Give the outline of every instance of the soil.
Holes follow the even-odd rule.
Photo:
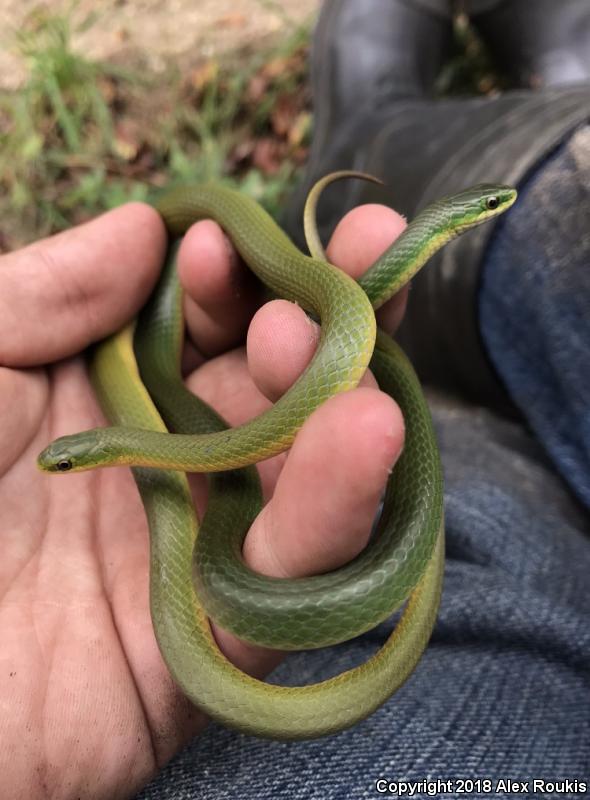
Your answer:
[[[97,18],[90,29],[77,33],[73,39],[74,48],[92,58],[134,62],[134,54],[141,54],[141,62],[154,71],[164,70],[171,59],[181,64],[197,62],[219,56],[225,52],[238,50],[281,38],[305,21],[314,17],[321,0],[104,0],[100,3],[90,0],[78,0],[69,16],[74,28],[91,13]],[[4,32],[0,41],[0,88],[18,88],[24,79],[25,67],[12,45],[13,34],[37,8],[45,8],[57,13],[67,13],[72,6],[71,0],[51,0],[42,4],[37,0],[0,0],[0,31]]]

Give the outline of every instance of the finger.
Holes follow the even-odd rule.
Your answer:
[[[271,400],[276,400],[291,386],[311,361],[319,341],[319,329],[297,305],[283,301],[276,301],[262,307],[255,315],[248,331],[247,346],[249,368],[256,385]],[[406,224],[402,217],[391,209],[378,205],[369,205],[356,208],[349,212],[338,225],[327,250],[328,259],[353,277],[358,278],[402,232]],[[407,293],[403,291],[381,308],[378,316],[380,324],[392,332],[401,320],[406,303]],[[376,385],[371,373],[367,373],[360,385]]]
[[[366,544],[386,480],[402,448],[404,427],[401,412],[393,399],[375,388],[361,388],[330,399],[309,418],[294,443],[277,484],[273,498],[253,525],[244,544],[244,556],[255,570],[279,577],[297,577],[331,570],[353,558]]]
[[[402,449],[404,428],[401,414],[394,400],[374,388],[362,388],[330,399],[308,419],[294,443],[276,486],[274,495],[256,520],[244,542],[243,555],[249,566],[262,573],[278,577],[300,577],[333,570],[356,556],[366,544],[387,478]],[[277,660],[277,654],[247,645],[217,628],[216,637],[228,655],[241,666],[260,674]]]
[[[308,317],[302,309],[296,304],[281,300],[265,304],[255,315],[248,330],[247,341],[248,366],[253,379],[258,389],[271,401],[275,401],[285,393],[302,373],[311,361],[319,343],[320,327]],[[366,372],[359,385],[377,387],[376,381],[371,373]]]
[[[187,377],[187,386],[194,394],[213,407],[231,427],[235,427],[246,422],[268,410],[272,405],[254,384],[249,372],[244,348],[238,348],[215,358],[209,359],[197,370]],[[257,466],[261,481],[264,499],[272,496],[277,477],[288,454],[282,453],[258,464]],[[195,492],[195,499],[202,514],[206,496],[199,485],[198,476],[192,474],[189,478]]]
[[[240,259],[219,225],[209,220],[204,220],[193,225],[186,234],[179,250],[178,267],[180,280],[186,293],[184,311],[190,338],[200,352],[207,357],[227,350],[242,341],[250,319],[259,302],[260,287],[255,277]]]
[[[142,203],[130,203],[102,215],[91,221],[2,257],[0,273],[0,366],[32,366],[67,357],[118,329],[140,309],[150,292],[161,266],[166,246],[166,233],[162,220],[154,209]]]

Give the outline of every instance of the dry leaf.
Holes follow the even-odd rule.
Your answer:
[[[122,26],[117,28],[115,32],[115,36],[120,43],[125,43],[131,40],[131,35],[129,30],[126,26]]]
[[[284,149],[276,139],[265,137],[256,141],[252,155],[252,164],[263,173],[269,175],[276,174],[280,168],[284,155]]]
[[[237,12],[231,12],[224,15],[218,19],[217,24],[220,27],[237,29],[235,28],[242,28],[246,25],[247,19],[244,14]]]
[[[132,161],[136,158],[143,143],[139,130],[139,125],[131,120],[125,120],[118,123],[115,129],[115,133],[112,147],[115,154],[120,158],[128,162]]]
[[[115,81],[111,78],[103,76],[98,79],[97,84],[99,90],[105,102],[109,106],[113,104],[117,96],[117,87]]]
[[[213,59],[211,59],[190,72],[188,80],[189,84],[199,92],[203,91],[206,87],[215,81],[219,73],[219,65],[217,61]]]
[[[297,116],[293,122],[289,130],[287,139],[290,147],[295,148],[299,147],[307,137],[311,129],[312,117],[311,113],[308,111],[302,111]]]
[[[273,131],[279,136],[283,137],[287,136],[297,116],[299,108],[299,103],[297,98],[294,94],[287,95],[286,94],[278,97],[272,110],[271,115],[271,123]]]
[[[255,104],[261,101],[267,90],[269,83],[267,79],[261,73],[257,73],[249,81],[246,91],[246,96],[248,101]]]
[[[263,76],[268,80],[273,79],[286,72],[289,71],[289,65],[290,57],[281,56],[280,57],[276,57],[270,60],[265,64],[263,66],[260,71]]]
[[[250,138],[241,141],[233,148],[228,157],[228,165],[231,171],[237,167],[246,163],[250,160],[255,148],[256,143],[254,139]]]

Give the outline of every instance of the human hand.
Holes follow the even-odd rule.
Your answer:
[[[3,556],[0,568],[0,635],[2,642],[0,696],[0,789],[10,798],[128,797],[207,722],[174,685],[158,651],[149,616],[147,524],[130,472],[121,467],[56,478],[36,471],[36,454],[54,437],[106,423],[91,390],[80,350],[120,327],[135,314],[149,295],[164,255],[165,233],[159,216],[147,206],[131,203],[78,228],[0,258],[0,510]],[[308,420],[290,452],[259,465],[267,504],[247,536],[243,551],[250,566],[271,575],[294,576],[329,570],[352,558],[365,545],[382,489],[403,442],[403,422],[394,401],[379,392],[369,374],[359,389],[331,399]],[[255,281],[237,259],[216,224],[202,221],[189,230],[179,254],[179,274],[187,292],[186,311],[189,340],[185,362],[188,385],[235,425],[261,412],[295,380],[313,354],[318,331],[297,306],[278,300],[258,310],[249,329],[247,350],[239,346],[259,299]],[[328,252],[331,260],[358,276],[403,229],[401,218],[381,206],[352,211],[337,229]],[[214,632],[224,652],[243,669],[262,677],[281,656],[240,642],[218,628]],[[393,330],[403,313],[404,297],[398,296],[379,312],[382,326]],[[202,510],[206,493],[202,476],[190,477],[198,507]]]

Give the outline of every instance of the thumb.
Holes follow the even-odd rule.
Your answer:
[[[117,330],[140,309],[153,287],[165,253],[166,233],[162,220],[154,209],[144,203],[130,203],[104,214],[89,222],[31,245],[0,258],[0,366],[24,367],[38,365],[73,355],[92,343]]]

